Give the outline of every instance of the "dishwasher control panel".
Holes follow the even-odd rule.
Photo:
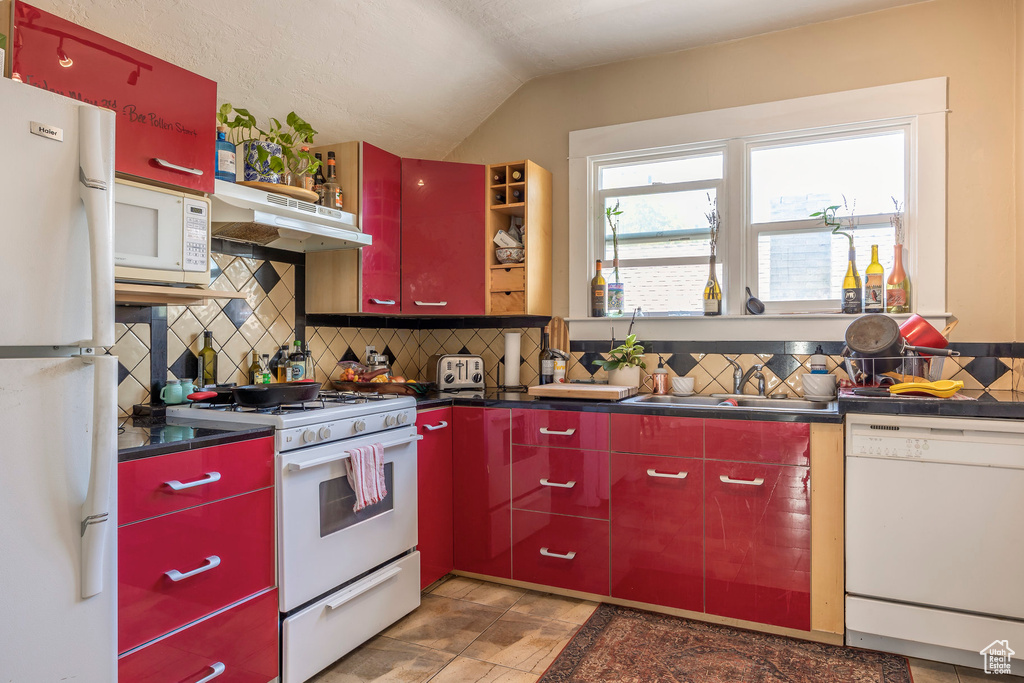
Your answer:
[[[849,415],[846,421],[846,456],[983,466],[1005,466],[1024,469],[1024,422],[961,418],[951,418],[857,415]]]

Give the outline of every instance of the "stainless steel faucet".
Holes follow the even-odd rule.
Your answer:
[[[742,394],[748,381],[752,378],[757,379],[757,392],[760,397],[765,397],[766,385],[764,374],[760,371],[765,367],[761,364],[755,364],[742,375],[738,387],[735,393]]]
[[[729,358],[728,356],[724,356],[727,361],[734,367],[733,374],[733,394],[742,394],[742,388],[745,383],[744,373],[742,367],[735,360],[739,357],[733,358]]]

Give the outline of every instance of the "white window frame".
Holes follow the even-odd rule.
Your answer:
[[[727,203],[718,205],[724,219],[719,249],[724,261],[725,315],[716,317],[672,316],[643,318],[634,331],[649,339],[714,340],[758,340],[841,339],[850,318],[841,314],[766,315],[755,317],[742,315],[743,297],[738,296],[750,279],[751,260],[757,259],[743,244],[749,237],[746,197],[750,180],[745,176],[747,141],[754,138],[869,128],[873,125],[908,127],[905,263],[912,280],[912,309],[934,323],[944,323],[946,312],[946,143],[948,78],[930,79],[574,131],[569,134],[569,316],[574,339],[607,339],[610,331],[621,339],[629,323],[628,315],[621,319],[588,317],[588,288],[598,252],[594,222],[604,214],[596,209],[597,161],[636,156],[643,150],[656,154],[684,148],[724,144],[726,148],[725,178]],[[741,192],[730,184],[742,182]]]

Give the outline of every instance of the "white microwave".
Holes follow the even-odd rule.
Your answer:
[[[115,259],[115,279],[125,281],[192,284],[205,286],[209,284],[209,262],[211,231],[211,211],[209,199],[203,197],[118,179],[115,185],[114,199]]]

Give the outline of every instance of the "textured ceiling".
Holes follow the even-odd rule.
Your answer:
[[[278,0],[28,0],[34,5],[218,81],[218,98],[249,109],[261,118],[294,110],[319,130],[318,143],[364,139],[405,157],[441,158],[459,143],[524,82],[541,75],[688,48],[914,2],[918,0]]]

